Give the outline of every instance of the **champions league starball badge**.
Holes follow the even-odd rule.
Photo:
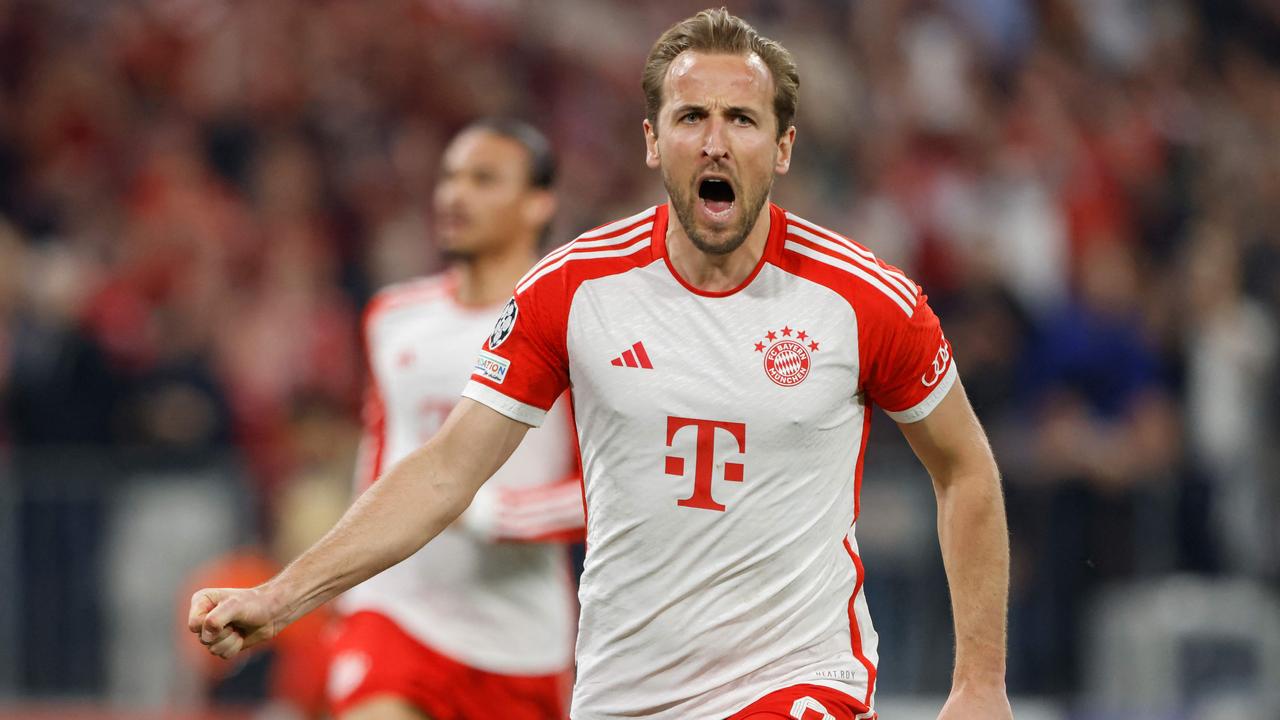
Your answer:
[[[499,346],[509,337],[517,319],[518,309],[515,299],[512,297],[505,306],[501,315],[497,321],[488,342],[489,349],[495,349]]]
[[[762,353],[764,370],[767,377],[776,384],[783,387],[791,387],[799,384],[808,376],[811,365],[811,353],[819,350],[820,344],[803,330],[794,330],[789,326],[784,326],[780,331],[769,330],[765,335],[765,339],[754,343],[755,352]]]

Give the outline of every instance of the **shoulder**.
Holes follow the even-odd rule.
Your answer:
[[[409,308],[418,309],[442,301],[448,301],[453,291],[453,277],[446,272],[389,285],[379,290],[366,305],[361,322],[366,329],[374,322],[392,312]]]
[[[567,299],[582,281],[620,273],[648,264],[655,256],[652,247],[654,226],[664,218],[665,209],[661,206],[654,206],[633,215],[606,224],[586,232],[549,253],[518,281],[515,290],[516,297],[521,298],[530,293],[543,294],[563,294]]]
[[[786,225],[780,264],[787,271],[827,287],[840,295],[857,311],[885,312],[901,317],[911,318],[923,300],[920,288],[900,270],[882,261],[866,247],[838,233],[784,210]]]

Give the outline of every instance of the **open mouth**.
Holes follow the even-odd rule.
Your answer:
[[[699,183],[698,195],[712,216],[726,216],[733,207],[735,199],[735,193],[731,184],[723,179],[713,178],[706,178]]]

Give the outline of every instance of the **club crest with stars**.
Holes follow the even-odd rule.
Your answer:
[[[754,351],[762,354],[765,374],[776,384],[783,387],[790,387],[800,384],[808,376],[811,365],[811,354],[820,351],[820,343],[805,331],[794,329],[788,325],[778,330],[767,330],[763,340],[754,342]]]

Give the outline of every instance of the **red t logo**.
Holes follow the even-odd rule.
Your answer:
[[[726,508],[712,497],[711,490],[715,462],[714,451],[716,429],[724,430],[730,433],[736,441],[739,453],[745,453],[745,424],[741,423],[677,417],[667,417],[666,445],[670,448],[677,432],[688,425],[697,428],[694,470],[694,488],[691,496],[677,501],[679,506],[705,509],[723,512]],[[665,459],[665,471],[667,475],[684,476],[685,458],[668,455]],[[723,473],[725,481],[743,482],[743,464],[725,462]]]

